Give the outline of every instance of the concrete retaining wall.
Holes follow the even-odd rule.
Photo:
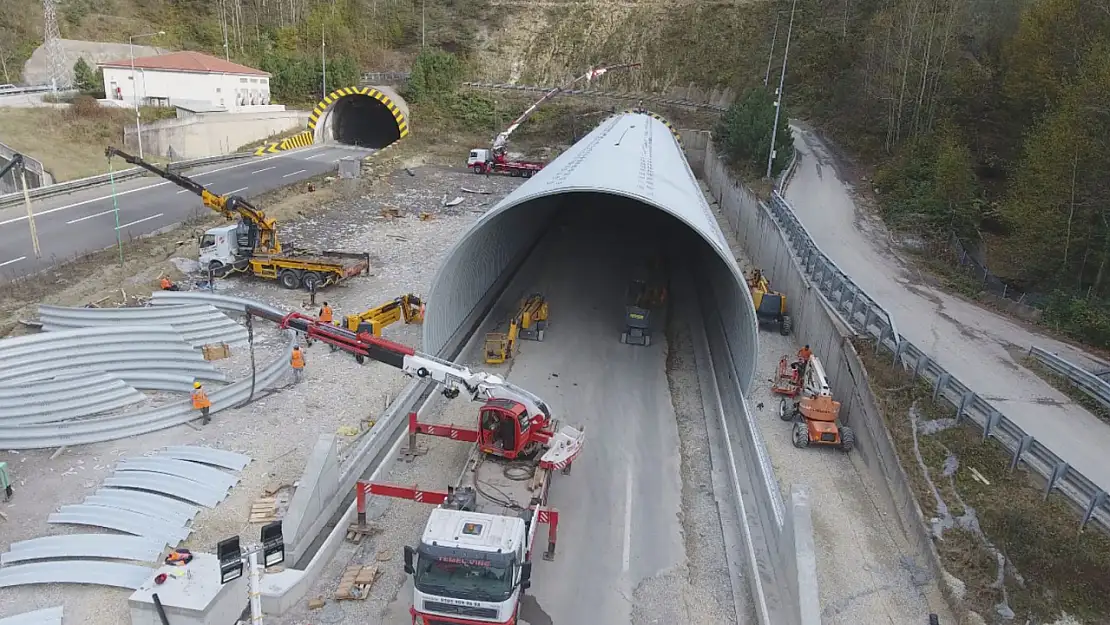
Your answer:
[[[683,140],[688,150],[700,145],[703,152],[690,160],[704,163],[701,173],[739,242],[755,265],[761,267],[778,289],[787,294],[799,343],[809,344],[822,360],[834,395],[841,404],[842,419],[855,430],[857,442],[856,451],[851,456],[853,463],[868,475],[879,494],[877,500],[883,511],[899,520],[915,561],[932,572],[937,579],[943,579],[942,567],[920,508],[917,504],[870,386],[862,361],[851,342],[854,332],[805,275],[786,238],[769,211],[752,192],[734,180],[716,154],[709,133],[684,131]]]
[[[178,159],[198,158],[233,153],[243,146],[281,133],[305,128],[308,121],[308,111],[279,111],[243,113],[217,113],[199,114],[177,119],[163,120],[144,125],[142,130],[143,153],[171,157]],[[128,149],[137,149],[135,129],[129,127],[124,130],[124,142]]]

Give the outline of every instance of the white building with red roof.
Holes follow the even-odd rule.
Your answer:
[[[181,51],[161,55],[130,58],[97,63],[103,70],[106,99],[118,100],[130,105],[178,106],[197,112],[244,112],[270,104],[270,73],[197,52]]]

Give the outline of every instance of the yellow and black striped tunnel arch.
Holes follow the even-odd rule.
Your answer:
[[[401,104],[378,89],[371,87],[349,87],[335,90],[329,94],[314,107],[310,115],[308,126],[318,141],[335,141],[346,144],[379,149],[407,136],[410,128]]]
[[[654,112],[644,109],[626,109],[617,113],[618,115],[628,113],[648,115],[664,124],[671,132],[680,147],[683,145],[679,131],[675,128],[671,122],[662,116]]]

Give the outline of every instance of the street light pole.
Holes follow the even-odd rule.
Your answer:
[[[769,180],[772,176],[772,166],[775,155],[775,145],[777,138],[777,130],[780,118],[785,76],[786,72],[792,28],[797,0],[793,0],[785,47],[780,83],[776,94],[777,98],[775,104],[775,117],[770,146],[767,165],[766,175]]]
[[[425,44],[425,34],[426,0],[422,0],[421,5],[422,5],[421,20],[421,50],[423,51]]]
[[[322,25],[321,38],[322,73],[322,86],[321,101],[326,98],[328,93],[326,85],[326,66],[325,33],[323,26]]]
[[[142,37],[151,37],[165,34],[164,30],[156,33],[151,33],[129,36],[129,49],[131,68],[131,75],[133,94],[133,102],[135,111],[136,137],[138,144],[138,154],[139,158],[143,158],[143,153],[141,133],[140,111],[138,95],[138,88],[135,70],[135,60],[133,46],[133,40]]]

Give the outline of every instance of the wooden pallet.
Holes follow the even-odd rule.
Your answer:
[[[282,515],[279,515],[277,509],[277,499],[273,497],[263,497],[258,499],[252,504],[249,519],[249,523],[254,524],[260,524],[272,522],[280,519]]]
[[[371,525],[365,525],[361,526],[356,523],[353,523],[349,525],[345,538],[355,544],[359,544],[364,537],[371,536],[381,530],[377,526]]]
[[[380,572],[376,566],[353,565],[347,567],[341,578],[334,596],[335,600],[365,600],[368,596],[373,585],[380,576]]]

